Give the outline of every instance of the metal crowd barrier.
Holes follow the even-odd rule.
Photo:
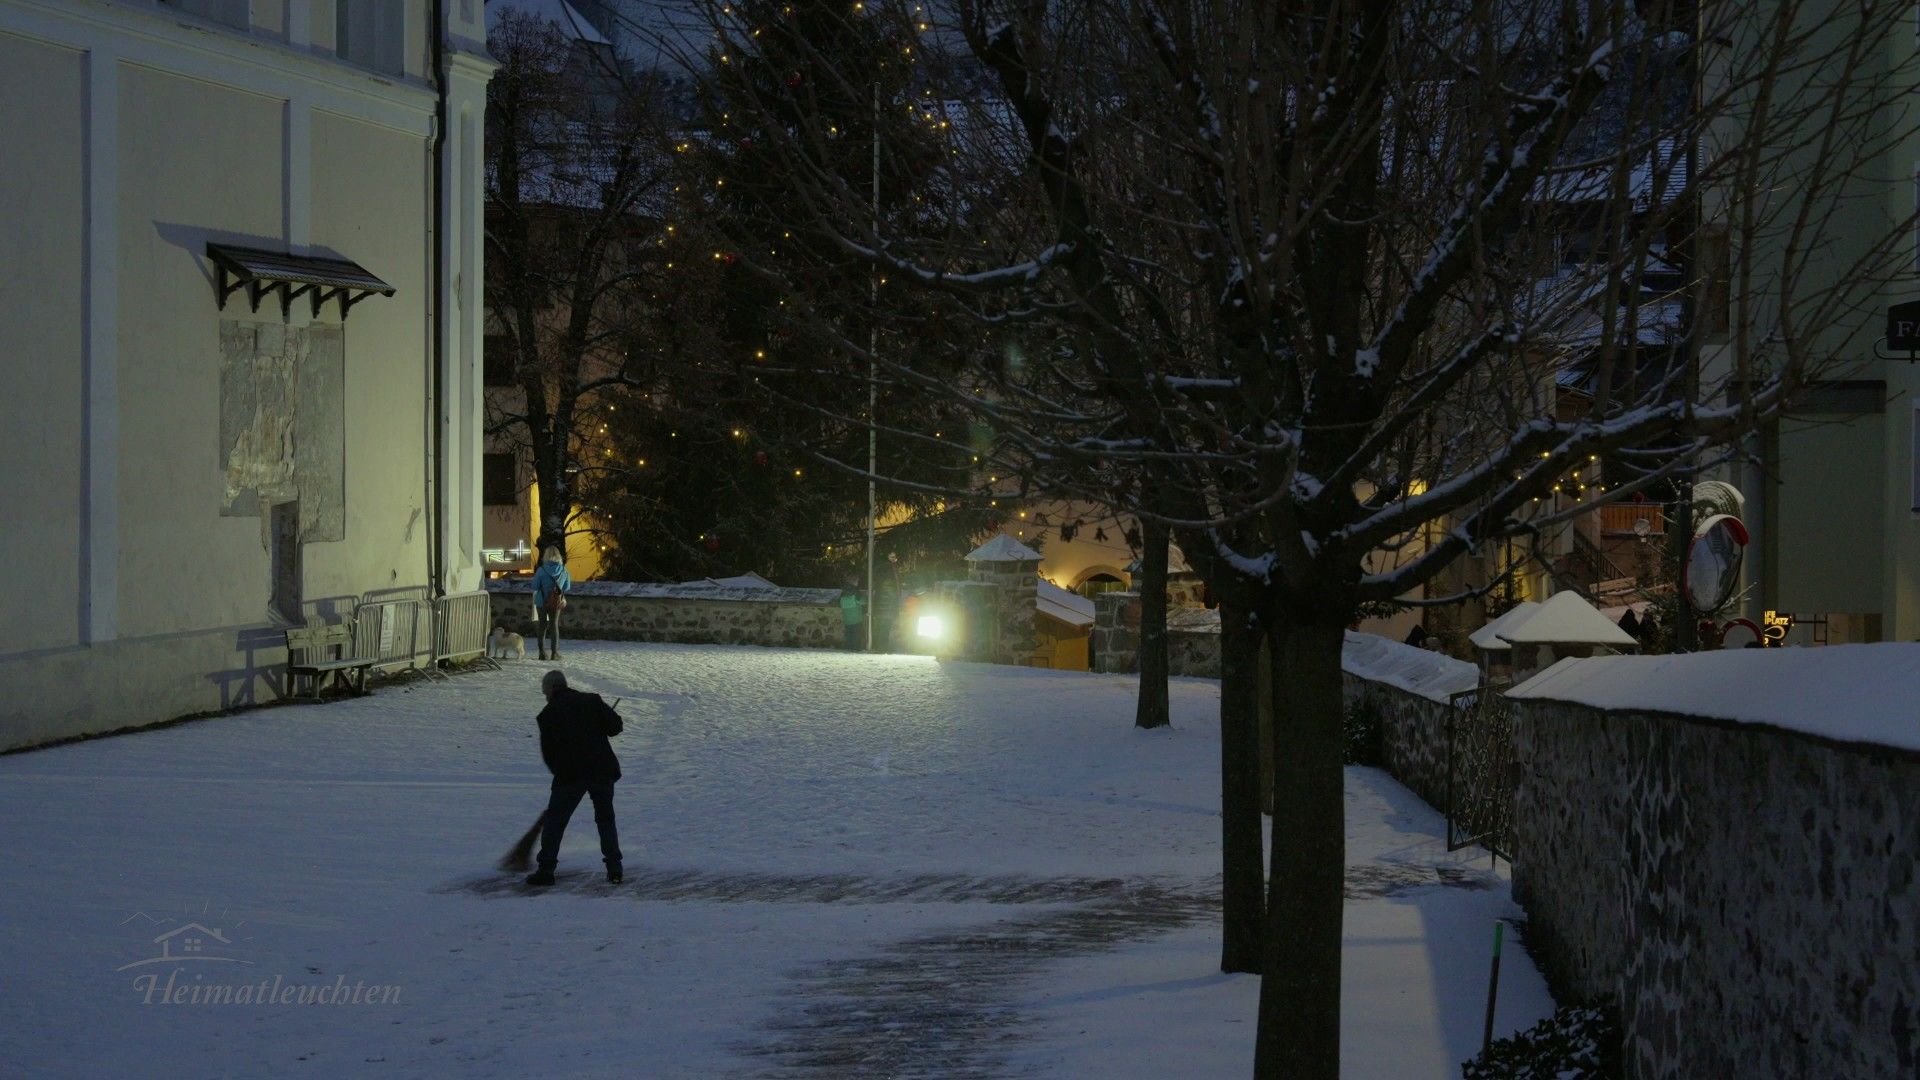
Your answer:
[[[434,672],[433,604],[426,599],[388,599],[360,603],[355,610],[355,657],[372,658],[372,671],[404,669],[417,671],[424,675]]]
[[[491,601],[488,592],[478,591],[444,596],[432,601],[434,637],[433,660],[448,661],[487,656],[491,621]]]

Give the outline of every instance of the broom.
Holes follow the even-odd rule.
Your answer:
[[[530,869],[532,849],[540,834],[545,816],[543,812],[512,848],[499,860],[498,867],[501,871],[511,873],[523,873]],[[623,699],[616,699],[613,707],[617,708]]]
[[[544,820],[544,811],[521,838],[499,861],[498,867],[502,872],[521,873],[530,870],[532,849],[540,833]]]

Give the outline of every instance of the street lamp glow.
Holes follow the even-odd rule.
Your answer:
[[[916,622],[916,632],[919,637],[934,640],[945,638],[946,630],[944,619],[937,615],[921,615]]]

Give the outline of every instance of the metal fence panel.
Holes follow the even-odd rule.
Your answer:
[[[491,620],[491,595],[483,591],[442,596],[433,603],[435,637],[434,660],[456,660],[487,655]]]
[[[355,612],[355,656],[373,658],[372,670],[379,671],[397,668],[408,668],[426,672],[432,665],[432,604],[425,599],[391,599],[360,603]]]
[[[1517,770],[1513,749],[1511,702],[1492,686],[1452,695],[1446,728],[1448,850],[1476,844],[1509,861],[1513,860],[1512,819]]]

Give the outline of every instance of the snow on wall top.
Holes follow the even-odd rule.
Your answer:
[[[1632,636],[1604,616],[1589,602],[1571,591],[1563,591],[1554,595],[1525,618],[1503,625],[1495,634],[1500,638],[1513,644],[1592,644],[1630,647],[1639,644]]]
[[[1002,534],[975,549],[964,557],[968,562],[989,562],[1040,561],[1044,558],[1041,554],[1010,536]]]
[[[1913,703],[1920,700],[1920,643],[1906,642],[1805,648],[1718,650],[1681,655],[1617,656],[1563,660],[1506,693],[1509,698],[1568,702],[1606,711],[1656,712],[1736,722],[1810,734],[1844,742],[1865,743],[1920,752],[1920,714]]]
[[[1443,704],[1447,703],[1451,694],[1474,689],[1478,686],[1478,671],[1475,665],[1429,650],[1403,644],[1381,636],[1348,630],[1345,635],[1341,666],[1347,674],[1371,681],[1387,684]]]
[[[681,584],[699,586],[765,589],[780,587],[756,573],[749,572],[744,574],[723,578],[707,578],[696,581],[684,582]]]
[[[1074,626],[1091,626],[1095,620],[1095,605],[1093,601],[1042,579],[1037,582],[1036,604],[1039,611]]]
[[[1534,601],[1522,601],[1468,636],[1469,640],[1478,648],[1491,651],[1507,651],[1511,649],[1511,644],[1499,636],[1502,631],[1523,621],[1542,606]]]
[[[668,583],[641,583],[594,581],[574,583],[568,595],[572,597],[623,597],[643,599],[730,601],[823,605],[836,603],[842,594],[842,590],[770,586],[730,585],[706,582]],[[503,578],[488,580],[487,588],[489,592],[531,593],[531,578]]]

